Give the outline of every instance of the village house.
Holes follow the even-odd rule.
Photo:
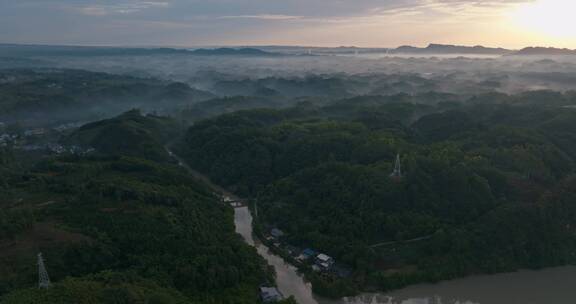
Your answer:
[[[316,256],[315,263],[320,269],[325,271],[330,269],[334,264],[334,259],[331,257],[325,254],[321,253]]]
[[[260,287],[260,299],[261,299],[263,303],[270,303],[277,302],[283,300],[283,296],[282,295],[278,289],[274,287]]]

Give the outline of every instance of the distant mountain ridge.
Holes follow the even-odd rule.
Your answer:
[[[573,50],[565,48],[542,47],[527,47],[525,48],[520,50],[512,54],[513,55],[523,56],[538,55],[576,55],[576,50]]]
[[[542,55],[549,55],[553,56],[566,55],[576,55],[576,50],[573,50],[565,48],[543,47],[527,47],[520,50],[514,50],[502,48],[493,48],[481,46],[465,46],[438,44],[429,44],[427,47],[423,48],[411,46],[401,46],[390,51],[393,53],[408,54],[474,54],[497,55],[523,56]]]
[[[189,52],[195,55],[212,55],[210,56],[219,55],[234,55],[265,56],[278,55],[278,54],[261,50],[256,48],[225,48],[207,49],[201,48],[203,49],[197,49]]]
[[[116,47],[84,46],[72,46],[50,45],[31,45],[9,44],[0,44],[0,56],[9,57],[59,56],[119,56],[123,55],[127,56],[150,55],[173,54],[185,54],[191,52],[185,49],[165,48],[138,48]]]
[[[162,55],[186,55],[209,56],[256,56],[317,55],[372,53],[407,54],[422,55],[491,55],[524,56],[540,55],[545,56],[576,55],[576,50],[550,47],[527,47],[519,50],[515,50],[498,47],[487,47],[479,45],[471,46],[432,43],[425,47],[418,47],[406,45],[395,48],[383,48],[341,47],[265,46],[220,47],[216,48],[196,48],[156,47],[118,47],[84,46],[40,45],[6,44],[0,44],[0,57],[9,58],[61,56],[139,56]]]
[[[429,44],[426,48],[422,48],[410,46],[402,46],[397,48],[392,51],[395,53],[418,54],[476,54],[499,55],[509,54],[515,51],[511,50],[502,48],[491,48],[478,45],[479,46],[463,46],[455,45],[433,44]]]
[[[135,56],[158,55],[234,55],[267,56],[278,55],[278,54],[261,50],[256,48],[226,48],[206,49],[202,48],[193,50],[181,48],[157,47],[146,48],[130,47],[70,46],[44,45],[0,44],[0,57],[24,57],[47,56]]]

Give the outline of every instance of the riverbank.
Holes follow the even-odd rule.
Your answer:
[[[256,220],[253,225],[254,227],[254,234],[269,248],[272,253],[281,258],[287,263],[295,267],[305,280],[312,283],[312,289],[313,293],[321,297],[336,299],[360,294],[360,290],[354,279],[352,270],[344,265],[340,264],[331,257],[323,253],[310,248],[303,249],[290,245],[284,241],[283,232],[277,229],[263,228],[261,223]]]
[[[276,282],[279,290],[286,296],[293,296],[299,304],[319,304],[318,299],[313,295],[311,283],[305,281],[304,277],[299,273],[297,268],[283,260],[282,258],[276,255],[265,245],[261,243],[258,239],[254,237],[252,225],[253,223],[253,217],[248,207],[235,208],[235,220],[236,230],[245,240],[249,244],[255,247],[260,255],[267,261],[269,265],[273,266],[276,274]]]
[[[318,304],[446,304],[450,303],[477,304],[573,304],[576,297],[576,290],[573,283],[576,279],[576,265],[538,270],[524,270],[516,272],[492,275],[482,275],[442,282],[435,284],[424,284],[414,285],[403,289],[388,293],[365,294],[355,297],[344,298],[339,300],[321,300]]]
[[[276,275],[276,283],[279,290],[285,297],[292,297],[300,304],[318,304],[319,302],[313,294],[311,283],[305,281],[304,277],[299,273],[296,267],[284,261],[281,257],[277,256],[265,245],[255,237],[253,229],[253,217],[248,207],[242,207],[238,208],[234,208],[234,223],[236,228],[236,232],[242,236],[246,243],[256,248],[258,254],[264,258],[269,265],[273,267]],[[187,170],[192,175],[202,181],[216,192],[235,201],[241,201],[242,199],[233,193],[213,183],[209,178],[192,168],[181,158],[177,154],[173,153],[169,147],[166,148],[169,154],[177,161],[179,165]]]
[[[429,280],[425,278],[416,278],[412,281],[404,281],[402,286],[397,285],[398,290],[389,292],[367,293],[354,297],[349,297],[333,300],[317,297],[312,293],[312,285],[303,278],[295,267],[273,253],[253,235],[253,220],[252,215],[247,207],[235,208],[235,222],[237,232],[243,236],[247,243],[255,247],[259,253],[276,270],[278,287],[285,296],[293,295],[299,304],[392,304],[451,303],[482,304],[522,304],[526,303],[543,304],[571,304],[576,297],[573,287],[566,286],[567,282],[572,282],[576,280],[576,267],[567,267],[547,269],[542,271],[524,271],[491,275],[477,275],[466,278],[445,281],[435,284],[420,284]],[[223,193],[233,198],[238,198],[233,194],[216,186]],[[549,288],[542,293],[540,285]],[[539,297],[540,293],[547,296]],[[208,179],[203,180],[210,184]],[[520,302],[514,299],[522,299]]]

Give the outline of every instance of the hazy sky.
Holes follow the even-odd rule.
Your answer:
[[[105,45],[170,45],[177,46],[226,45],[262,45],[275,44],[336,46],[345,45],[392,47],[405,44],[424,45],[429,43],[482,44],[489,46],[520,47],[532,45],[543,45],[576,48],[576,23],[571,15],[576,11],[576,0],[102,0],[98,1],[78,0],[0,0],[0,42]]]

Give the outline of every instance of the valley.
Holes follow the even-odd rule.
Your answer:
[[[249,303],[284,299],[279,303],[419,303],[423,301],[455,301],[475,303],[511,303],[515,284],[539,284],[538,277],[572,277],[576,245],[574,192],[576,95],[572,88],[574,63],[565,57],[551,59],[454,57],[369,57],[353,54],[303,56],[258,54],[200,54],[156,53],[43,56],[12,62],[0,71],[0,300],[8,304],[43,302],[50,303]],[[52,287],[38,289],[36,257],[41,251]],[[487,298],[470,290],[475,286],[501,297]],[[560,299],[566,291],[562,284],[549,283]],[[312,64],[314,72],[306,72],[306,64]]]

